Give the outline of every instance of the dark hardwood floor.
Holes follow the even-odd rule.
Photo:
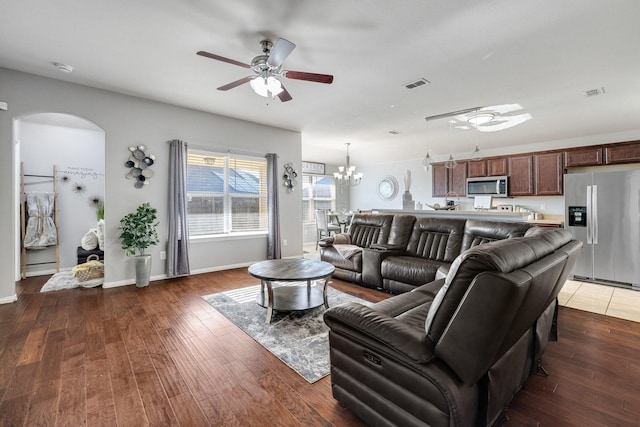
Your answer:
[[[0,426],[142,426],[146,425],[215,426],[362,426],[358,420],[337,405],[331,395],[329,376],[311,385],[203,301],[202,295],[258,283],[243,268],[153,283],[143,290],[131,286],[109,289],[80,289],[43,293],[38,292],[48,277],[29,278],[18,284],[19,302],[0,306]],[[640,415],[640,324],[561,307],[559,319],[560,341],[549,343],[543,360],[549,377],[534,376],[510,404],[508,426],[637,426]],[[332,286],[371,301],[386,299],[388,295],[333,279]]]

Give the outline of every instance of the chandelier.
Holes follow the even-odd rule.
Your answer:
[[[344,185],[350,185],[354,186],[360,184],[363,177],[363,173],[355,173],[356,166],[350,164],[349,147],[350,143],[345,143],[346,147],[347,147],[346,164],[338,167],[338,172],[334,172],[334,177],[338,183],[342,192],[342,190]]]

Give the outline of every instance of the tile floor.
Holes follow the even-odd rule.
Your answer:
[[[559,295],[559,304],[568,307],[596,313],[629,320],[640,322],[640,292],[630,289],[596,284],[571,280],[567,280]]]
[[[596,284],[571,280],[567,280],[558,297],[560,305],[585,311],[601,314],[633,321],[640,322],[640,291],[617,287]],[[305,258],[319,259],[319,253],[315,250],[315,244],[304,244]]]

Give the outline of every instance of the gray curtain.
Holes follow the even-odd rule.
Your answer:
[[[268,215],[268,234],[267,259],[280,259],[281,257],[280,219],[279,212],[278,190],[279,174],[277,168],[277,155],[272,153],[266,154],[267,164],[267,181]]]
[[[169,188],[169,227],[167,263],[168,266],[167,273],[168,278],[187,275],[190,275],[189,256],[188,252],[189,242],[187,219],[186,158],[187,144],[179,140],[172,140],[170,143],[170,152],[169,159],[170,165]]]

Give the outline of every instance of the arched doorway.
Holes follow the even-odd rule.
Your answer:
[[[105,148],[105,132],[93,122],[77,116],[57,113],[39,113],[20,117],[14,123],[14,139],[16,143],[16,170],[24,172],[25,192],[52,192],[54,179],[57,189],[59,261],[61,270],[70,270],[76,263],[76,250],[87,231],[97,226],[97,205],[104,202]],[[55,247],[48,246],[43,249],[26,251],[27,276],[53,274],[56,270],[55,257]],[[16,277],[20,277],[22,252],[21,232],[22,224],[17,227],[17,247]],[[20,207],[18,202],[18,219],[20,219]],[[15,200],[21,200],[19,193]]]

